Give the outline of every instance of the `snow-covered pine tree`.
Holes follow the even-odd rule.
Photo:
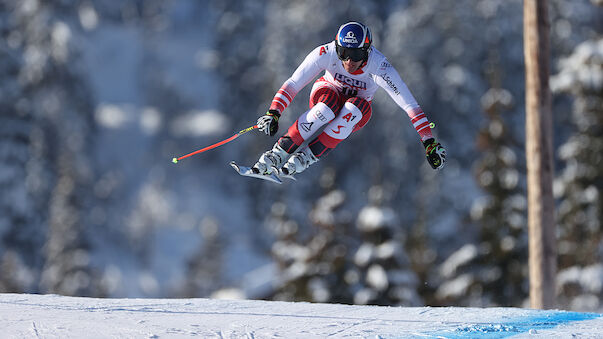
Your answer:
[[[187,275],[184,281],[184,285],[183,290],[178,292],[182,297],[207,297],[221,288],[223,260],[223,240],[220,231],[220,226],[217,220],[211,216],[206,216],[200,221],[199,230],[202,240],[199,251],[189,260],[187,267]]]
[[[299,234],[297,224],[290,220],[283,219],[280,228],[279,240],[272,246],[272,252],[281,270],[281,274],[279,278],[279,286],[273,299],[280,300],[351,303],[351,299],[344,282],[344,274],[346,267],[346,260],[347,248],[335,233],[335,228],[343,226],[334,217],[334,209],[338,208],[345,199],[344,194],[340,191],[332,191],[317,201],[323,205],[312,210],[316,227],[309,231],[310,236],[303,236]]]
[[[417,275],[411,268],[411,264],[404,246],[405,241],[396,212],[390,207],[386,206],[382,186],[373,186],[369,191],[369,204],[360,210],[357,220],[357,227],[363,242],[357,250],[354,256],[355,267],[346,273],[346,280],[351,283],[354,291],[354,304],[364,304],[418,306],[423,304],[422,300],[417,291],[419,281]]]
[[[576,130],[559,149],[558,154],[564,165],[555,181],[555,196],[559,200],[558,215],[559,234],[558,255],[559,270],[557,284],[559,296],[558,301],[562,307],[582,311],[600,311],[603,307],[603,287],[600,283],[603,279],[603,233],[602,229],[603,211],[603,117],[603,39],[593,39],[584,42],[577,46],[572,55],[562,61],[560,72],[552,78],[551,85],[555,93],[569,93],[573,98],[572,121]]]
[[[21,68],[21,53],[11,50],[9,36],[17,28],[8,26],[5,12],[0,14],[0,21],[3,26],[0,42],[0,49],[6,52],[0,63],[0,137],[2,147],[0,147],[0,185],[2,192],[0,203],[0,251],[0,292],[35,292],[34,284],[37,280],[35,273],[39,269],[42,262],[41,248],[44,242],[44,232],[40,232],[42,219],[36,211],[40,206],[36,204],[35,196],[43,184],[42,177],[33,176],[26,170],[28,166],[39,169],[31,159],[31,151],[35,150],[31,145],[32,141],[33,117],[25,107],[28,102],[21,86],[15,81]]]
[[[436,292],[436,296],[442,304],[449,304],[469,306],[520,306],[528,293],[526,283],[527,273],[525,264],[527,251],[526,206],[525,193],[520,183],[517,143],[512,142],[512,136],[508,131],[501,113],[512,108],[513,100],[510,92],[500,88],[491,88],[482,98],[482,106],[486,116],[486,123],[478,132],[477,146],[482,152],[482,157],[475,163],[474,171],[477,182],[485,194],[474,202],[471,211],[471,220],[480,230],[474,243],[468,243],[451,255],[440,267],[440,274],[444,281]]]
[[[3,58],[2,69],[9,77],[3,79],[2,120],[3,134],[12,140],[1,149],[6,149],[1,156],[12,164],[4,167],[10,174],[12,195],[6,195],[1,207],[11,211],[7,221],[12,223],[4,227],[3,247],[11,249],[13,263],[22,262],[39,282],[39,286],[25,287],[32,292],[55,293],[70,295],[102,295],[103,291],[90,266],[89,245],[86,239],[86,218],[93,176],[88,157],[91,145],[93,111],[89,89],[82,79],[82,71],[78,52],[71,41],[73,34],[68,18],[70,9],[58,3],[24,3],[20,1],[6,1],[0,8],[1,16],[10,16],[10,20],[2,20],[2,49],[9,57]],[[46,242],[41,247],[41,238]]]
[[[300,227],[298,222],[291,218],[285,204],[281,202],[273,204],[271,219],[267,222],[278,238],[272,247],[272,253],[280,271],[280,275],[277,279],[277,286],[273,299],[278,300],[342,303],[351,304],[353,300],[345,274],[350,265],[348,255],[355,242],[350,236],[351,222],[350,214],[343,207],[347,197],[342,191],[333,189],[332,170],[327,169],[320,181],[325,183],[325,194],[317,200],[308,216],[308,226],[304,228]]]

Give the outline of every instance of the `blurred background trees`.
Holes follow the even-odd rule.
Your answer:
[[[603,39],[596,38],[585,41],[578,45],[572,54],[562,60],[560,72],[553,78],[552,86],[557,93],[570,93],[574,98],[571,113],[571,123],[575,128],[572,134],[558,150],[558,155],[564,166],[555,183],[555,193],[560,201],[558,214],[559,232],[559,253],[558,264],[560,269],[558,286],[561,297],[560,302],[566,308],[592,308],[600,304],[603,288],[599,282],[603,277],[603,249],[601,221],[603,216],[603,202],[601,196],[603,189],[602,153],[603,149],[603,55],[601,51]]]
[[[273,299],[417,306],[432,305],[522,306],[527,296],[524,125],[524,79],[520,0],[400,1],[209,1],[1,0],[0,5],[0,240],[0,291],[122,297],[206,297],[225,287],[240,288],[239,296]],[[446,170],[434,173],[425,161],[421,144],[407,117],[382,90],[373,101],[373,117],[369,124],[295,181],[278,186],[238,177],[226,166],[231,159],[251,163],[276,140],[255,134],[174,166],[169,159],[224,138],[254,122],[266,109],[274,93],[314,46],[331,41],[338,26],[348,20],[364,21],[373,31],[374,43],[394,65],[436,127],[435,133],[450,152]],[[601,6],[595,1],[550,1],[556,179],[560,254],[558,291],[560,307],[579,310],[602,310],[601,184],[601,54]],[[283,115],[280,133],[307,108],[308,85]]]

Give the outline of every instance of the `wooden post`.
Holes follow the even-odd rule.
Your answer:
[[[555,307],[556,243],[554,212],[554,203],[552,191],[553,166],[552,137],[551,96],[549,86],[549,36],[550,26],[547,7],[548,0],[524,0],[524,53],[526,72],[526,148],[528,191],[529,264],[530,292],[531,308],[546,309]]]

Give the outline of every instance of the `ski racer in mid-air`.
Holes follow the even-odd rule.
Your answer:
[[[257,175],[271,175],[273,171],[278,171],[280,175],[291,176],[304,170],[330,152],[342,141],[366,125],[372,115],[371,102],[378,87],[383,88],[398,105],[407,113],[425,148],[427,161],[435,169],[440,169],[444,166],[446,158],[446,150],[433,136],[427,117],[397,72],[382,53],[372,46],[372,38],[368,27],[358,22],[349,22],[339,27],[335,41],[317,47],[309,54],[289,79],[285,81],[274,97],[267,113],[257,120],[258,129],[272,137],[278,132],[278,121],[282,113],[298,93],[303,88],[321,72],[325,71],[324,75],[314,82],[310,96],[309,110],[304,113],[290,126],[288,130],[269,151],[263,153],[251,170]],[[319,129],[323,129],[319,135],[308,141]],[[307,147],[299,147],[308,140]]]

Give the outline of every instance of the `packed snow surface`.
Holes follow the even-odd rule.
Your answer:
[[[165,338],[193,337],[212,338],[316,338],[333,337],[378,338],[501,338],[513,336],[520,338],[603,338],[603,314],[556,311],[546,311],[509,308],[405,307],[355,306],[343,305],[241,300],[187,299],[100,299],[52,295],[0,294],[0,337],[21,338]]]

